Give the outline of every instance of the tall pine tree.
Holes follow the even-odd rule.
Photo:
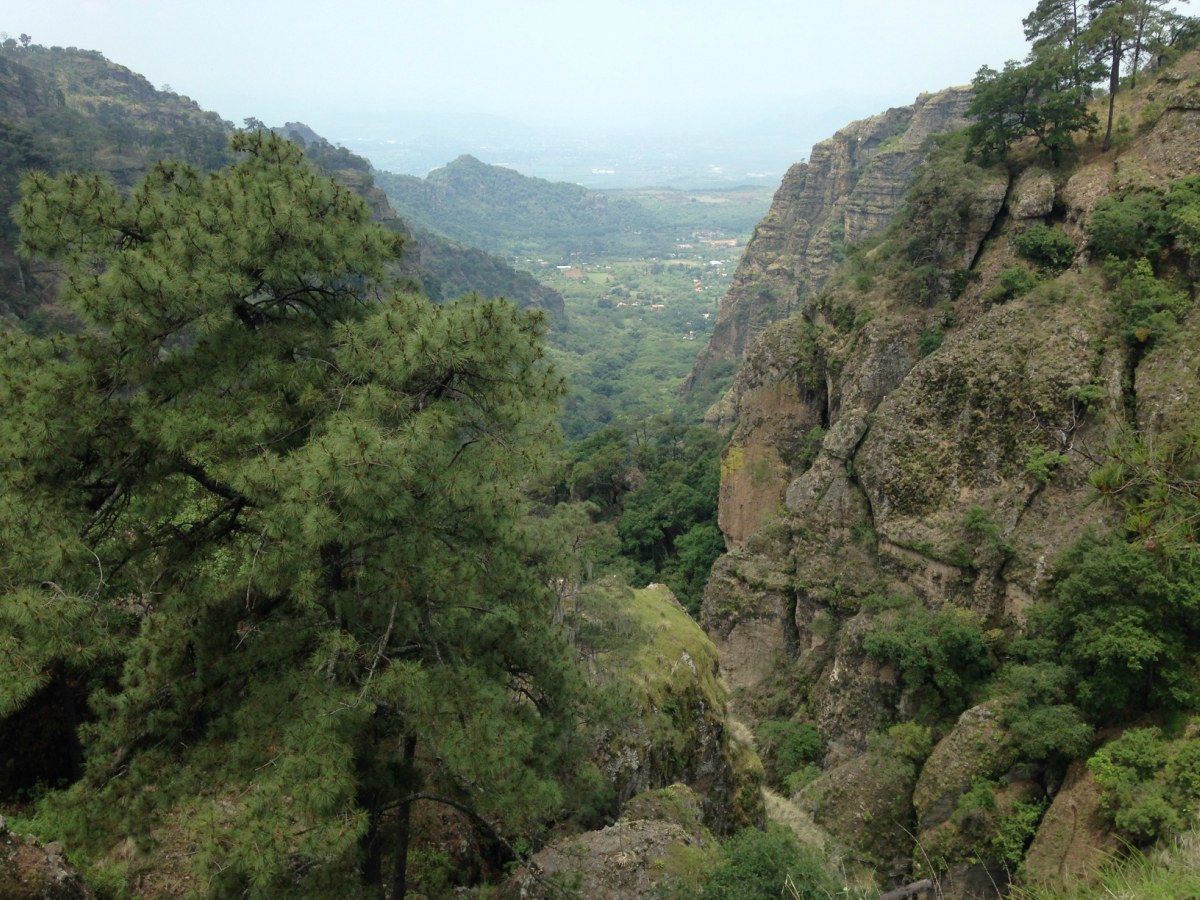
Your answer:
[[[164,828],[187,841],[210,893],[220,896],[350,896],[345,879],[356,871],[370,897],[382,890],[384,859],[392,859],[392,896],[403,897],[411,804],[442,801],[463,810],[507,841],[544,821],[562,802],[555,766],[573,749],[576,681],[562,641],[550,626],[549,598],[525,562],[520,481],[537,466],[561,393],[561,382],[542,356],[540,319],[504,303],[466,298],[447,307],[383,288],[400,242],[372,223],[360,199],[307,168],[295,146],[260,132],[235,139],[241,162],[210,176],[180,164],[161,164],[127,197],[100,177],[30,175],[16,210],[27,252],[59,260],[64,274],[61,299],[79,318],[79,333],[44,340],[0,332],[0,715],[9,714],[58,681],[89,682],[94,719],[82,731],[84,778],[45,807],[71,844],[93,854],[126,836],[149,841]]]

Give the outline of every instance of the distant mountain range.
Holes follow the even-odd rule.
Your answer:
[[[17,200],[24,171],[96,170],[109,175],[118,185],[129,187],[138,181],[156,159],[177,158],[208,171],[233,161],[227,146],[236,126],[184,96],[155,88],[146,78],[91,51],[34,45],[0,48],[0,212],[0,299],[0,319],[19,320],[36,331],[65,325],[54,302],[57,281],[51,265],[20,260],[16,253],[18,233],[7,212]],[[299,122],[276,129],[303,144],[311,162],[364,197],[378,220],[408,236],[403,273],[421,285],[433,300],[450,298],[472,290],[563,314],[562,296],[500,260],[425,232],[418,234],[392,210],[384,193],[376,187],[370,162],[344,148],[336,147]]]

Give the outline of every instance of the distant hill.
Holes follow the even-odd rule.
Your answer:
[[[656,216],[635,202],[578,186],[528,177],[506,167],[486,164],[466,154],[423,178],[379,172],[375,178],[402,217],[456,240],[510,257],[549,252],[612,252],[618,250],[623,237],[659,229],[663,226]]]
[[[99,170],[124,187],[134,184],[158,158],[180,159],[205,170],[214,170],[233,161],[227,146],[236,126],[184,96],[154,87],[147,79],[93,51],[34,45],[26,47],[0,45],[0,319],[16,320],[37,331],[62,326],[54,301],[56,282],[53,266],[17,259],[18,232],[8,213],[18,199],[20,179],[27,170]],[[385,194],[376,187],[369,162],[332,144],[297,122],[277,129],[303,145],[307,156],[316,166],[366,199],[377,219],[408,237],[402,274],[424,287],[433,299],[445,299],[473,290],[488,296],[504,296],[523,306],[538,306],[557,316],[563,311],[562,296],[500,260],[431,235],[418,235],[392,209]]]

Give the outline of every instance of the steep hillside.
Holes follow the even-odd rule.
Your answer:
[[[96,51],[34,45],[0,48],[0,208],[5,214],[0,217],[0,316],[21,320],[37,331],[62,324],[53,302],[55,280],[52,268],[19,260],[14,252],[18,233],[7,212],[17,200],[21,174],[30,169],[53,171],[68,169],[101,171],[123,186],[130,186],[159,158],[181,159],[207,171],[231,162],[228,144],[235,126],[169,89],[158,90],[140,75],[110,61]],[[278,130],[300,140],[314,163],[367,200],[377,219],[408,238],[401,274],[423,285],[434,299],[447,299],[471,291],[509,298],[522,305],[539,307],[556,316],[563,314],[563,298],[501,260],[468,247],[452,244],[432,235],[416,235],[389,205],[386,195],[374,183],[371,167],[364,159],[332,145],[298,122]]]
[[[734,277],[734,282],[721,304],[711,342],[700,355],[683,391],[703,391],[709,381],[721,378],[731,364],[740,363],[749,347],[771,323],[800,309],[808,296],[818,292],[844,256],[844,246],[866,239],[884,227],[899,208],[913,170],[925,156],[929,136],[964,127],[969,91],[957,88],[919,97],[912,106],[896,108],[850,125],[814,147],[809,162],[795,164],[785,176],[766,217],[759,224]],[[719,423],[727,414],[714,410],[713,416]]]
[[[1109,154],[1089,143],[1063,168],[1041,168],[1032,148],[1020,148],[1004,166],[965,162],[962,136],[940,140],[918,171],[902,206],[894,204],[900,182],[866,200],[851,147],[908,114],[893,112],[842,133],[785,183],[744,264],[698,378],[720,356],[745,357],[718,420],[735,428],[723,465],[720,522],[731,551],[717,562],[706,591],[702,623],[717,644],[739,710],[752,724],[805,723],[821,735],[823,768],[791,783],[798,815],[812,817],[833,844],[892,884],[924,876],[937,878],[946,896],[993,896],[1025,858],[1029,880],[1080,877],[1120,843],[1170,833],[1164,819],[1134,829],[1111,778],[1114,762],[1086,764],[1103,742],[1131,726],[1156,726],[1141,776],[1176,796],[1161,761],[1196,752],[1195,699],[1163,699],[1163,680],[1180,666],[1192,672],[1200,639],[1194,620],[1154,612],[1147,578],[1191,585],[1188,559],[1160,568],[1155,508],[1128,520],[1146,536],[1135,545],[1086,537],[1121,528],[1122,506],[1097,502],[1096,474],[1185,470],[1200,408],[1196,247],[1189,219],[1200,211],[1200,58],[1191,56],[1117,102],[1124,126]],[[847,263],[834,269],[831,233],[858,242],[893,217],[881,236],[846,250]],[[941,96],[940,127],[959,122],[964,98],[957,92]],[[1141,663],[1126,657],[1135,634],[1148,640]],[[1129,497],[1142,496],[1136,483],[1108,480]],[[879,148],[866,172],[888,158]],[[777,785],[790,773],[767,772]]]

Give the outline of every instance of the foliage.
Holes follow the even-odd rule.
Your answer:
[[[1000,719],[1016,743],[1024,759],[1036,761],[1076,758],[1084,754],[1091,742],[1094,729],[1084,721],[1079,710],[1072,704],[1075,673],[1072,669],[1047,658],[1055,654],[1054,648],[1034,642],[1017,642],[1013,649],[1016,656],[1029,655],[1027,661],[1008,665],[997,676],[993,690],[1006,699]]]
[[[75,849],[92,854],[126,836],[142,840],[167,822],[197,848],[190,863],[219,895],[323,896],[358,870],[367,883],[380,881],[383,837],[394,839],[397,876],[403,879],[407,812],[416,798],[440,798],[487,822],[501,840],[536,831],[564,802],[560,765],[575,745],[576,682],[565,644],[549,623],[550,593],[537,581],[522,524],[521,482],[536,469],[562,384],[543,358],[540,317],[472,298],[441,308],[412,293],[383,294],[383,279],[399,248],[352,193],[313,173],[289,143],[257,132],[234,139],[242,161],[210,177],[180,163],[160,163],[128,197],[100,176],[30,176],[17,211],[27,252],[55,257],[66,271],[62,299],[88,326],[78,336],[43,341],[7,333],[1,338],[0,399],[8,413],[0,437],[0,619],[0,710],[10,713],[44,685],[105,663],[121,672],[90,698],[98,720],[84,733],[85,780],[45,804],[44,816]]]
[[[1200,175],[1192,175],[1173,182],[1165,199],[1164,204],[1168,227],[1173,236],[1175,247],[1187,253],[1194,262],[1200,255]]]
[[[1163,207],[1163,196],[1156,191],[1142,189],[1104,197],[1097,201],[1087,226],[1090,246],[1101,258],[1110,257],[1126,260],[1145,258],[1156,261],[1169,243],[1170,220]]]
[[[724,845],[724,857],[703,886],[702,896],[728,900],[756,897],[794,896],[806,900],[828,897],[840,891],[840,886],[825,867],[825,861],[813,851],[800,845],[791,831],[783,826],[771,824],[766,831],[745,829],[734,834]],[[785,884],[790,884],[790,893],[785,893]]]
[[[912,766],[914,776],[933,750],[933,739],[931,730],[928,726],[912,721],[903,721],[892,726],[884,733],[869,735],[868,746],[873,753],[884,758],[902,761]]]
[[[1018,900],[1091,900],[1096,897],[1126,897],[1141,900],[1175,900],[1200,894],[1200,874],[1194,866],[1194,850],[1190,845],[1196,837],[1194,831],[1186,843],[1156,847],[1144,853],[1132,848],[1123,848],[1122,852],[1110,855],[1091,877],[1068,886],[1052,887],[1044,885],[1015,887],[1011,895]]]
[[[1191,299],[1187,290],[1155,277],[1151,264],[1144,257],[1130,263],[1123,263],[1111,258],[1105,267],[1105,272],[1114,282],[1112,296],[1114,304],[1125,326],[1125,338],[1130,345],[1136,348],[1147,347],[1171,337],[1177,332],[1179,323],[1191,307]]]
[[[991,555],[1008,555],[1011,551],[1011,547],[1005,538],[1002,526],[980,505],[974,504],[967,509],[963,522],[963,529],[976,550]]]
[[[1000,859],[1010,866],[1016,867],[1022,861],[1026,849],[1034,837],[1050,801],[1045,800],[1016,802],[1008,814],[1000,816],[991,839],[991,844]]]
[[[757,745],[765,767],[769,783],[776,787],[783,785],[790,776],[819,761],[823,753],[823,743],[815,727],[806,722],[769,720],[760,723],[756,730]]]
[[[1041,268],[1051,270],[1062,270],[1068,268],[1073,261],[1076,249],[1070,238],[1061,229],[1037,223],[1024,229],[1014,237],[1014,246],[1018,254]]]
[[[988,299],[992,302],[1003,302],[1023,296],[1035,287],[1037,283],[1037,278],[1026,266],[1014,266],[1002,270],[998,277],[996,286],[989,291]]]
[[[716,523],[721,441],[711,430],[656,417],[633,430],[610,426],[569,448],[564,490],[577,500],[594,500],[605,516],[615,520],[622,554],[632,565],[631,577],[636,583],[665,582],[689,611],[697,615],[704,587],[714,561],[725,549],[724,540]]]
[[[1135,189],[1100,198],[1088,222],[1089,243],[1099,256],[1132,262],[1145,257],[1157,273],[1161,270],[1164,254],[1173,248],[1195,257],[1200,231],[1200,176],[1189,176],[1171,182],[1166,193],[1146,188]]]
[[[1196,220],[1200,221],[1200,184],[1194,177],[1175,181],[1166,194],[1150,190],[1136,190],[1103,198],[1097,204],[1088,225],[1090,245],[1105,261],[1105,271],[1112,283],[1114,301],[1125,325],[1127,341],[1138,350],[1174,335],[1178,323],[1191,307],[1190,292],[1186,284],[1175,284],[1156,276],[1164,267],[1172,247],[1192,256]]]
[[[1104,465],[1092,475],[1091,483],[1103,497],[1119,505],[1125,515],[1127,532],[1139,539],[1146,550],[1164,559],[1189,557],[1197,540],[1197,527],[1200,522],[1200,499],[1197,495],[1200,482],[1200,422],[1195,422],[1184,433],[1174,436],[1161,436],[1155,440],[1133,433],[1124,433],[1113,442]]]
[[[1031,135],[1049,155],[1053,164],[1058,165],[1074,145],[1073,133],[1082,130],[1094,131],[1098,124],[1096,116],[1086,107],[1092,93],[1087,79],[1081,82],[1078,57],[1053,46],[1035,46],[1024,65],[1009,61],[1001,72],[984,65],[973,79],[974,96],[967,113],[976,120],[967,128],[969,153],[990,160],[1005,158],[1012,143]]]
[[[863,637],[863,650],[877,661],[896,665],[904,686],[929,714],[942,717],[954,715],[969,706],[972,690],[986,678],[990,670],[989,650],[977,617],[968,610],[949,606],[935,612],[919,604],[911,604],[901,609],[883,613]]]
[[[934,326],[924,329],[918,336],[917,342],[918,354],[922,358],[929,355],[939,348],[943,342],[945,337],[945,332],[943,328],[939,326]]]
[[[1043,485],[1048,484],[1057,469],[1068,462],[1069,458],[1064,454],[1039,447],[1034,447],[1029,450],[1025,464],[1025,472],[1031,476],[1039,483]]]
[[[1167,565],[1140,546],[1131,545],[1118,537],[1102,539],[1089,535],[1072,547],[1060,560],[1053,590],[1055,605],[1040,613],[1036,635],[1049,642],[1047,646],[1074,674],[1076,705],[1094,722],[1118,721],[1152,709],[1192,709],[1200,698],[1188,667],[1188,649],[1198,638],[1196,616],[1200,606],[1200,561],[1189,555]]]
[[[1099,750],[1088,762],[1088,767],[1097,783],[1102,787],[1101,803],[1116,828],[1130,840],[1143,844],[1196,825],[1196,806],[1200,798],[1200,740],[1189,737],[1167,742],[1158,728],[1131,728]]]

